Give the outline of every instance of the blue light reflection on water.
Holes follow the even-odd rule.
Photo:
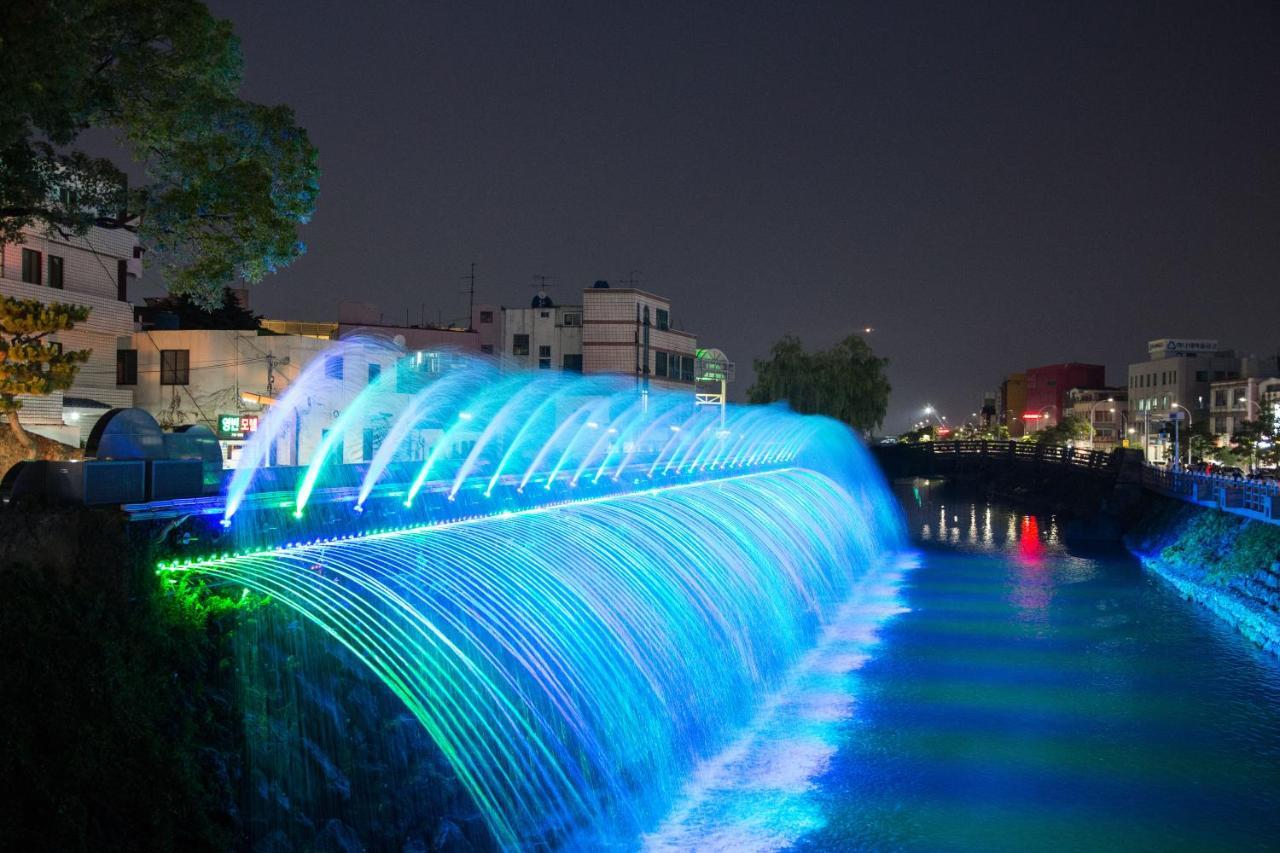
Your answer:
[[[907,613],[883,626],[878,652],[856,673],[857,712],[844,724],[838,748],[816,786],[823,819],[797,849],[1042,850],[1274,849],[1280,827],[1280,664],[1205,611],[1181,599],[1119,548],[1076,549],[1063,543],[1058,520],[982,503],[951,502],[917,483],[919,502],[902,493],[923,561],[902,583]]]

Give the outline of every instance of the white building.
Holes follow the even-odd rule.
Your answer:
[[[1259,421],[1265,413],[1280,423],[1280,378],[1274,377],[1252,377],[1211,383],[1211,431],[1215,436],[1219,446],[1229,445],[1233,435],[1244,421]]]
[[[397,370],[397,355],[379,347],[359,347],[345,350],[342,355],[324,354],[333,343],[317,336],[264,334],[254,330],[151,330],[134,333],[129,360],[134,368],[120,377],[133,392],[134,405],[150,412],[165,429],[185,424],[206,424],[218,434],[226,465],[233,468],[243,443],[251,436],[271,399],[278,399],[309,364],[317,358],[326,358],[325,375],[330,382],[320,383],[274,451],[269,464],[289,465],[309,463],[313,452],[351,400],[386,371]],[[380,438],[378,416],[386,420],[397,407],[389,404],[385,412],[371,412],[357,424],[351,424],[343,440],[341,457],[344,462],[369,461]],[[418,364],[436,364],[420,358]]]
[[[1147,361],[1128,365],[1129,420],[1149,459],[1162,460],[1169,452],[1168,442],[1160,434],[1161,427],[1176,409],[1179,418],[1189,418],[1193,425],[1210,417],[1210,383],[1240,378],[1243,359],[1233,351],[1219,349],[1217,340],[1164,338],[1148,342],[1149,357]]]
[[[540,293],[530,308],[504,308],[502,312],[503,352],[513,364],[532,369],[549,369],[579,372],[583,371],[583,307],[579,305],[569,306],[555,306],[545,293]]]
[[[42,397],[24,397],[19,419],[30,432],[71,445],[81,445],[99,416],[111,408],[131,406],[132,392],[115,384],[118,342],[127,341],[133,330],[133,310],[128,301],[128,283],[142,272],[137,235],[130,230],[93,227],[84,237],[49,234],[35,227],[23,229],[22,243],[0,244],[0,293],[9,297],[80,305],[91,309],[88,318],[71,330],[48,337],[67,350],[90,350],[89,360],[81,365],[71,389]]]

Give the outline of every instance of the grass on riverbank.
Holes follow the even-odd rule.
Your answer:
[[[1159,560],[1171,568],[1192,577],[1202,577],[1209,583],[1222,584],[1266,570],[1280,559],[1280,527],[1230,514],[1173,500],[1159,499],[1128,537],[1131,545],[1140,555]]]

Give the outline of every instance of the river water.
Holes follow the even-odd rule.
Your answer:
[[[1065,544],[1058,519],[965,500],[950,501],[919,480],[903,497],[920,564],[902,579],[900,598],[907,610],[881,626],[876,651],[854,674],[855,709],[842,724],[835,750],[809,795],[823,819],[795,844],[798,850],[896,849],[915,850],[1232,850],[1280,848],[1280,665],[1205,610],[1185,601],[1119,547],[1076,548]]]

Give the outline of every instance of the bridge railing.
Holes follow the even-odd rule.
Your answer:
[[[1143,483],[1147,488],[1194,503],[1211,506],[1251,517],[1260,517],[1267,521],[1280,522],[1280,483],[1184,471],[1172,471],[1158,466],[1146,465],[1143,471]]]
[[[927,442],[915,446],[938,457],[981,456],[995,458],[1003,458],[1036,463],[1062,464],[1094,470],[1109,470],[1119,465],[1119,457],[1110,452],[1063,446],[1011,441],[956,440]]]

